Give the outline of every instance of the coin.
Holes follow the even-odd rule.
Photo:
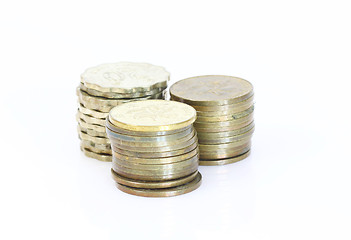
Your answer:
[[[230,148],[237,147],[249,141],[251,137],[249,135],[248,137],[241,139],[240,140],[228,143],[216,144],[197,144],[199,145],[200,153],[203,151],[213,151]]]
[[[207,166],[223,165],[237,162],[244,159],[250,155],[250,151],[247,151],[247,152],[241,155],[235,157],[223,159],[215,160],[200,160],[200,165]]]
[[[238,135],[227,137],[217,138],[213,138],[209,139],[203,138],[199,139],[199,143],[202,144],[217,144],[228,143],[238,141],[244,139],[251,138],[252,135],[254,131],[254,128],[253,128],[248,131],[244,133]]]
[[[98,132],[102,132],[102,133],[106,132],[105,127],[99,125],[86,123],[83,119],[77,118],[76,118],[78,123],[79,123],[80,126],[87,129],[91,129]]]
[[[221,159],[234,157],[244,153],[251,149],[251,143],[247,143],[243,145],[242,145],[237,148],[232,148],[221,151],[220,150],[208,152],[202,151],[200,155],[200,159],[203,160],[208,160]]]
[[[162,87],[153,89],[149,91],[144,92],[124,93],[108,92],[104,92],[98,91],[94,89],[88,88],[83,84],[81,83],[79,86],[82,90],[90,95],[95,96],[109,98],[116,99],[135,98],[149,96],[154,95],[165,90],[166,87]]]
[[[83,127],[78,124],[77,128],[78,132],[83,132],[91,136],[96,137],[103,137],[108,138],[107,134],[104,132],[98,132],[94,130],[90,129],[83,128]]]
[[[93,152],[88,149],[81,147],[81,149],[86,156],[92,158],[102,161],[109,162],[113,161],[112,160],[112,156],[108,154],[98,154]]]
[[[190,133],[186,134],[185,133],[183,137],[176,139],[169,139],[161,141],[127,141],[116,138],[109,136],[110,139],[114,144],[122,146],[126,146],[136,148],[142,148],[140,149],[152,147],[153,148],[161,148],[171,146],[176,146],[182,144],[180,143],[185,143],[189,141],[195,136],[196,132],[193,128]]]
[[[88,140],[83,140],[82,142],[81,140],[81,144],[80,144],[82,148],[86,149],[94,153],[101,154],[105,154],[112,155],[112,150],[105,147],[105,149],[101,148],[99,148],[92,146],[89,144],[85,144],[83,141],[87,141]],[[97,146],[101,145],[103,144],[100,144]]]
[[[131,187],[140,188],[155,189],[164,188],[168,188],[182,185],[187,183],[191,181],[198,175],[198,171],[196,171],[188,176],[179,179],[166,181],[145,181],[132,179],[121,176],[111,169],[112,175],[114,180],[119,184]]]
[[[238,119],[246,116],[250,114],[254,111],[254,106],[252,106],[244,111],[236,113],[232,113],[227,115],[209,116],[205,116],[197,114],[197,118],[196,121],[201,122],[218,122],[232,120]],[[214,115],[216,114],[211,114]]]
[[[216,127],[210,126],[212,127],[201,127],[201,128],[197,126],[195,127],[197,132],[211,133],[231,131],[238,130],[251,124],[252,122],[248,121],[240,124],[237,124],[232,126],[228,126],[220,127],[221,126]]]
[[[102,119],[106,119],[107,115],[108,117],[108,112],[102,112],[90,109],[89,109],[85,107],[81,104],[79,102],[78,107],[78,108],[80,112],[93,117]]]
[[[199,143],[195,142],[194,143],[182,149],[175,150],[166,152],[138,152],[130,151],[119,148],[114,145],[111,145],[113,151],[124,155],[133,157],[142,158],[159,158],[176,156],[184,154],[189,152],[195,149],[198,145],[198,144]]]
[[[87,69],[81,76],[81,82],[88,88],[103,92],[128,93],[151,91],[153,89],[163,87],[167,87],[167,82],[169,79],[169,73],[162,67],[144,63],[118,62],[120,63],[114,63],[104,64]]]
[[[113,145],[121,149],[122,149],[135,152],[152,152],[150,153],[156,152],[160,153],[161,152],[166,152],[173,151],[184,148],[198,142],[198,140],[195,132],[193,132],[192,138],[189,140],[182,142],[180,142],[174,145],[158,146],[138,147],[129,146],[120,144],[116,142],[113,142]]]
[[[204,106],[190,105],[193,107],[198,111],[205,112],[210,112],[217,111],[215,112],[231,111],[240,112],[245,110],[253,106],[253,94],[252,96],[244,101],[233,104],[222,105],[216,106]]]
[[[249,98],[253,93],[253,88],[250,82],[240,78],[230,76],[214,75],[209,75],[207,76],[201,76],[184,79],[177,82],[171,86],[170,91],[171,98],[178,101],[187,103],[192,105],[203,106],[213,106],[231,104],[239,102]]]
[[[109,120],[114,126],[125,129],[135,131],[146,131],[148,132],[173,130],[183,128],[192,124],[196,118],[196,113],[195,109],[188,105],[179,102],[160,100],[150,100],[146,101],[136,101],[117,106],[110,111],[109,116]]]
[[[180,161],[170,163],[166,164],[158,164],[160,163],[154,164],[143,164],[126,161],[120,159],[116,156],[114,154],[113,159],[113,160],[116,164],[126,168],[130,168],[134,170],[156,170],[160,171],[163,170],[182,169],[190,166],[197,165],[198,165],[199,155],[197,154],[190,158]]]
[[[106,120],[105,119],[101,119],[95,118],[93,117],[80,112],[78,109],[77,114],[77,118],[79,118],[85,121],[86,123],[99,125],[104,126]]]
[[[139,136],[133,136],[122,134],[117,133],[112,131],[107,128],[106,127],[106,131],[110,138],[114,140],[115,141],[128,142],[127,145],[129,145],[129,143],[134,143],[134,142],[138,144],[141,143],[146,143],[150,144],[155,143],[155,145],[158,144],[164,143],[168,145],[169,142],[180,140],[181,142],[184,137],[188,137],[194,130],[193,126],[192,128],[188,128],[183,131],[174,134],[163,136],[154,136],[156,137],[146,136],[141,137]]]
[[[200,173],[198,173],[196,177],[191,181],[186,184],[175,187],[173,187],[162,189],[137,188],[129,187],[121,184],[117,184],[117,187],[122,191],[131,194],[139,196],[150,197],[168,197],[175,196],[187,193],[192,191],[196,189],[201,185],[201,181],[202,177]]]
[[[146,137],[146,138],[151,137],[170,136],[179,133],[194,127],[191,125],[187,126],[183,128],[167,131],[156,131],[150,132],[140,131],[136,131],[128,130],[116,127],[110,122],[108,117],[107,116],[106,123],[106,128],[111,131],[115,133],[120,134],[139,137]]]
[[[151,164],[151,165],[156,164],[164,164],[173,163],[181,161],[192,158],[193,157],[199,153],[199,150],[197,146],[196,148],[188,152],[184,153],[183,154],[169,157],[151,158],[143,158],[135,157],[124,155],[118,152],[114,152],[113,155],[120,161],[126,161],[130,163],[133,163],[146,165]]]
[[[87,134],[83,132],[79,132],[79,135],[80,139],[85,140],[91,141],[99,144],[110,144],[110,142],[109,138],[99,137],[94,137]]]
[[[251,123],[243,127],[236,130],[219,132],[197,132],[198,138],[199,140],[201,137],[201,140],[205,139],[214,139],[221,138],[230,137],[245,133],[246,132],[253,128],[255,125],[253,120]]]
[[[109,144],[100,144],[87,140],[81,140],[81,146],[85,147],[89,149],[91,147],[92,147],[101,151],[111,152],[110,154],[112,154],[111,150],[111,145]]]
[[[243,124],[243,123],[247,123],[247,124],[253,121],[253,113],[252,113],[248,115],[240,118],[226,121],[216,122],[203,122],[197,121],[193,124],[195,128],[199,127],[200,128],[210,128],[214,127],[215,128],[226,127],[230,127]]]

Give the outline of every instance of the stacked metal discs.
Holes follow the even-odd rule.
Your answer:
[[[169,74],[164,68],[144,63],[138,63],[120,62],[122,63],[105,64],[87,69],[81,76],[81,83],[77,89],[78,101],[79,102],[77,115],[78,127],[78,133],[81,140],[81,149],[86,156],[105,161],[112,161],[112,152],[110,142],[106,134],[105,126],[106,118],[110,110],[114,107],[127,102],[149,99],[163,99],[165,90],[169,79]]]
[[[170,89],[171,99],[189,104],[197,110],[197,119],[193,126],[197,129],[200,153],[200,165],[221,165],[236,162],[245,158],[249,155],[251,146],[251,138],[254,131],[253,110],[254,112],[253,95],[253,87],[248,81],[235,77],[214,75],[212,76],[202,76],[185,79],[174,84]]]
[[[201,175],[198,171],[199,155],[198,142],[196,132],[192,124],[196,118],[196,110],[190,106],[179,102],[160,100],[149,100],[143,101],[132,102],[117,106],[110,111],[106,124],[106,130],[113,150],[112,173],[114,179],[117,183],[118,188],[123,191],[135,195],[151,197],[160,197],[180,195],[194,190],[199,187],[201,180]]]

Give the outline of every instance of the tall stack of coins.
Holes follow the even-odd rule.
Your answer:
[[[251,146],[251,138],[254,131],[253,110],[254,112],[253,95],[253,88],[250,82],[243,79],[229,76],[212,75],[208,76],[202,76],[185,79],[177,82],[170,89],[171,100],[187,103],[196,109],[197,113],[197,119],[194,125],[197,131],[200,151],[200,165],[221,165],[236,162],[245,158],[249,155]]]
[[[167,83],[169,79],[169,74],[164,68],[145,63],[139,63],[119,62],[121,63],[105,64],[87,69],[81,76],[81,82],[77,89],[78,101],[79,102],[77,115],[78,127],[78,133],[81,140],[81,149],[86,156],[105,161],[112,161],[112,152],[110,142],[106,134],[105,126],[106,118],[110,110],[114,107],[127,102],[149,99],[164,99],[164,91],[167,87]]]
[[[149,100],[132,102],[117,106],[110,111],[106,124],[106,130],[113,150],[112,173],[114,179],[117,183],[117,187],[121,190],[128,193],[141,196],[152,197],[162,197],[180,195],[195,190],[201,183],[201,175],[198,171],[199,157],[198,142],[196,132],[192,124],[196,118],[196,110],[190,106],[179,102],[160,100]]]

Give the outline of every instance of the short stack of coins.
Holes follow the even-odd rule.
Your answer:
[[[141,63],[119,62],[121,63],[104,64],[87,69],[81,76],[81,82],[77,89],[78,101],[78,110],[77,114],[78,128],[78,133],[81,140],[81,149],[86,156],[105,161],[112,161],[112,151],[110,141],[107,136],[105,127],[106,119],[110,110],[114,107],[127,102],[149,99],[164,99],[164,91],[167,87],[167,83],[169,79],[169,74],[164,68],[145,63]]]
[[[113,154],[112,167],[111,171],[119,189],[127,193],[140,196],[151,197],[165,197],[183,194],[194,190],[200,186],[202,175],[198,172],[199,158],[198,140],[196,132],[192,124],[196,118],[196,110],[190,106],[185,104],[173,101],[157,100],[148,100],[127,103],[116,107],[110,111],[106,124],[106,131],[111,143]]]
[[[194,124],[197,131],[200,151],[200,165],[222,165],[236,162],[245,158],[250,154],[251,142],[251,138],[254,131],[254,126],[253,113],[254,109],[253,96],[253,88],[251,83],[243,79],[229,76],[212,75],[202,76],[185,79],[177,82],[171,86],[170,91],[171,99],[177,101],[187,103],[196,109],[197,113],[197,119]]]

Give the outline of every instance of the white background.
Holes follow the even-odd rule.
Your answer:
[[[1,1],[0,8],[1,123],[0,214],[0,239],[260,239],[351,239],[351,194],[351,159],[350,68],[351,64],[350,1],[277,0],[255,1],[129,1],[40,1]],[[110,164],[85,157],[80,151],[75,118],[77,99],[75,92],[82,72],[88,67],[107,62],[120,61],[147,62],[165,67],[171,74],[172,83],[183,78],[207,74],[235,75],[251,81],[255,88],[255,112],[256,130],[253,140],[252,156],[243,161],[231,165],[215,167],[199,167],[204,181],[199,189],[186,195],[161,199],[137,197],[123,193],[117,189],[110,175]]]

